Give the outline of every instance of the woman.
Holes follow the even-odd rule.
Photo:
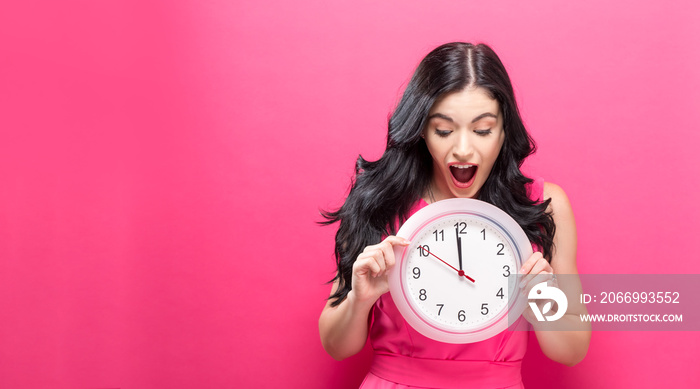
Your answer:
[[[521,120],[509,78],[499,58],[488,46],[456,42],[439,46],[421,61],[390,120],[386,151],[378,161],[370,162],[358,157],[355,181],[343,206],[338,211],[325,213],[328,224],[340,221],[335,250],[338,269],[330,297],[320,317],[319,326],[322,344],[330,355],[339,360],[360,352],[369,337],[375,352],[375,361],[363,384],[363,388],[429,387],[522,388],[520,364],[526,348],[527,332],[506,331],[486,341],[463,345],[443,344],[424,337],[408,326],[398,312],[389,294],[386,273],[395,263],[392,246],[410,243],[394,235],[402,222],[419,209],[433,202],[456,197],[480,199],[501,208],[517,221],[537,250],[526,260],[519,273],[528,276],[559,274],[571,275],[561,287],[569,295],[577,296],[581,289],[576,266],[576,232],[572,210],[566,195],[557,185],[525,177],[519,169],[524,159],[535,151],[535,147]],[[579,316],[586,308],[575,299],[571,299],[566,314],[559,321],[564,329],[567,323],[581,331],[546,331],[530,314],[526,316],[533,324],[541,348],[550,359],[573,366],[585,357],[590,339],[590,327],[580,325]],[[382,362],[387,355],[401,357],[390,359],[398,362],[391,365]]]

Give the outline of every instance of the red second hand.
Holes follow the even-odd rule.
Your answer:
[[[454,270],[461,276],[463,276],[475,284],[475,280],[464,273],[464,272],[457,269],[434,254],[425,248],[425,246],[422,246],[422,249],[426,251],[431,255],[439,260]]]

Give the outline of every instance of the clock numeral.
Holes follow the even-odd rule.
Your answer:
[[[440,240],[443,241],[444,241],[444,230],[437,231],[437,230],[432,233],[435,235],[435,240],[438,241],[438,235],[440,236]]]
[[[465,230],[467,226],[466,222],[459,222],[454,225],[458,234],[466,234],[467,232]]]
[[[412,271],[413,273],[413,278],[415,279],[419,279],[421,275],[421,273],[420,268],[416,267],[414,267]]]
[[[485,229],[482,229],[481,231],[483,238],[483,240],[486,240],[486,233]]]
[[[419,252],[419,256],[424,257],[428,257],[429,253],[429,249],[430,250],[428,245],[424,245],[422,246],[418,246],[417,249]]]
[[[464,310],[460,310],[458,313],[458,319],[460,322],[464,322],[466,319],[465,311]]]
[[[505,277],[507,277],[511,275],[510,270],[509,265],[504,265],[503,268],[506,272],[502,275]]]
[[[419,298],[421,301],[425,301],[427,298],[427,293],[425,289],[421,289],[419,292]]]
[[[444,306],[444,304],[437,304],[435,305],[439,307],[438,313],[438,317],[440,315],[442,310]]]
[[[487,315],[489,311],[488,307],[488,303],[483,303],[481,309],[481,314],[483,315]]]
[[[501,298],[502,300],[504,297],[503,288],[500,288],[498,292],[497,291],[496,296]]]
[[[504,248],[504,244],[502,243],[498,243],[497,247],[500,247],[500,249],[497,253],[497,255],[506,255],[502,252]]]

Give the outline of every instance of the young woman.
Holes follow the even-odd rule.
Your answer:
[[[457,42],[443,45],[433,50],[421,61],[390,120],[386,150],[380,159],[373,162],[358,158],[354,183],[345,203],[338,211],[325,213],[328,224],[339,221],[335,251],[338,270],[329,299],[320,316],[319,326],[322,345],[330,355],[339,360],[360,352],[369,337],[375,353],[373,365],[361,387],[368,388],[432,387],[437,388],[522,388],[520,367],[527,341],[527,331],[506,331],[485,341],[459,345],[436,342],[417,333],[402,318],[388,293],[387,272],[394,264],[393,246],[410,244],[395,235],[399,225],[419,209],[440,200],[457,197],[480,199],[501,208],[517,221],[537,250],[524,264],[518,273],[525,275],[567,274],[566,285],[558,285],[570,295],[577,295],[581,288],[576,266],[576,230],[571,206],[564,191],[556,185],[525,177],[519,169],[524,159],[535,151],[534,143],[522,123],[509,77],[499,58],[488,46]],[[585,357],[590,338],[590,328],[580,325],[578,314],[585,313],[585,306],[571,300],[561,323],[581,330],[548,331],[532,321],[541,348],[550,359],[573,366]]]

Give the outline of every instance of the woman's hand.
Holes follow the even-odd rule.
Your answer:
[[[395,263],[393,245],[410,245],[408,241],[402,238],[394,236],[389,236],[380,243],[375,245],[367,246],[357,258],[353,266],[352,281],[352,288],[346,299],[336,306],[331,306],[331,299],[328,300],[319,319],[319,330],[322,344],[325,350],[335,359],[341,360],[357,353],[363,348],[366,343],[368,334],[368,316],[373,304],[380,296],[388,291],[387,271],[393,267]],[[332,295],[338,290],[340,281],[336,280],[333,285]]]
[[[395,260],[393,248],[394,245],[401,245],[406,246],[410,244],[408,240],[393,235],[388,237],[378,244],[367,246],[357,258],[353,266],[352,281],[352,288],[351,293],[358,302],[372,304],[383,294],[389,290],[387,276],[387,271],[391,269],[395,264]]]
[[[554,276],[554,271],[549,263],[543,256],[541,252],[534,252],[521,268],[519,272],[521,276],[520,286],[525,298],[527,298],[530,290],[537,284],[543,282],[547,282],[549,286],[559,287]],[[526,308],[523,315],[528,322],[535,324],[537,320],[531,309]],[[539,299],[537,303],[541,310],[545,302]]]

